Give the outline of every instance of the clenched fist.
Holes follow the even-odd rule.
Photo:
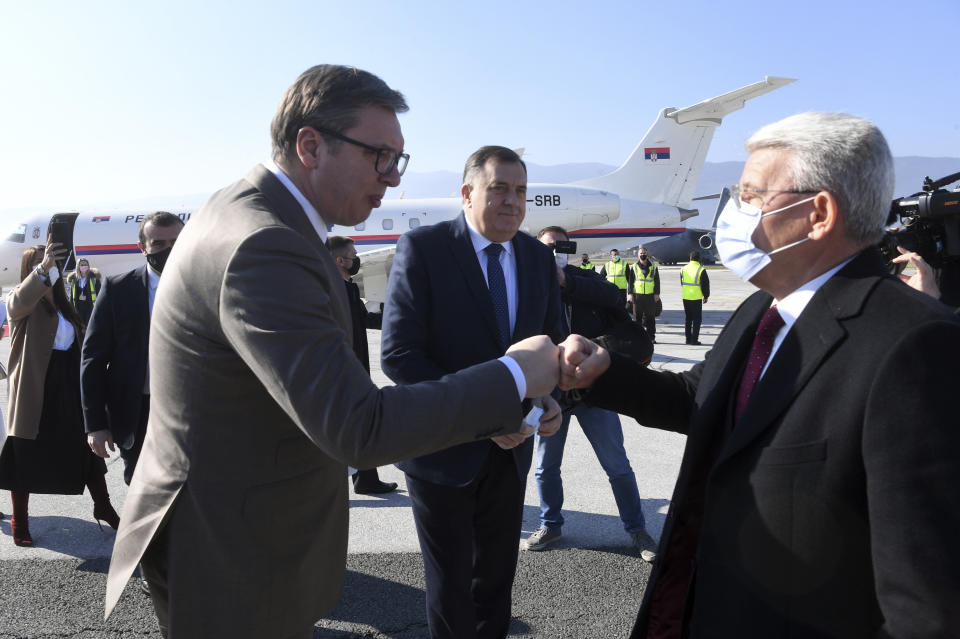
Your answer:
[[[533,398],[548,395],[557,385],[559,377],[559,350],[547,336],[541,335],[525,339],[510,346],[506,353],[518,363],[524,374],[527,386],[526,397]]]

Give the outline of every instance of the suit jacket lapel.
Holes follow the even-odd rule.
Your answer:
[[[468,289],[476,301],[476,307],[480,312],[495,344],[500,342],[500,335],[497,325],[493,305],[488,286],[485,281],[463,213],[452,222],[451,228],[453,240],[450,245],[451,252],[462,273]]]
[[[754,391],[755,400],[748,404],[730,436],[726,439],[718,464],[742,449],[777,420],[778,416],[789,407],[815,372],[847,335],[841,321],[859,313],[869,293],[879,280],[874,274],[883,275],[882,265],[869,249],[856,258],[826,282],[810,301],[784,340]]]
[[[748,299],[736,316],[724,330],[732,335],[730,340],[718,340],[717,345],[709,352],[708,365],[718,364],[719,369],[715,374],[715,381],[710,384],[710,391],[701,404],[697,422],[707,424],[707,427],[723,433],[729,411],[731,397],[742,374],[743,367],[750,350],[755,332],[761,318],[772,298],[768,295],[761,292]]]
[[[140,329],[136,333],[142,337],[143,355],[144,359],[146,358],[148,346],[148,339],[150,323],[150,297],[149,276],[147,271],[148,267],[145,263],[143,266],[138,268],[137,281],[142,287],[142,293],[139,297],[140,302],[135,304],[132,310],[135,314],[134,320]]]
[[[517,315],[513,335],[524,335],[541,334],[543,325],[528,326],[533,323],[529,311],[531,305],[527,301],[543,298],[546,292],[537,286],[537,281],[534,276],[536,269],[533,252],[521,250],[520,230],[511,242],[515,256],[517,287]]]

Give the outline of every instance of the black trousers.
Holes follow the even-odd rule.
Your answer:
[[[694,300],[688,300],[684,299],[683,304],[685,312],[685,335],[687,343],[699,341],[699,336],[702,320],[702,299]]]
[[[633,311],[636,321],[643,325],[648,336],[651,340],[654,339],[656,328],[655,322],[656,314],[656,303],[654,298],[654,294],[640,294],[634,293]]]
[[[491,450],[482,471],[470,484],[461,487],[441,485],[416,479],[408,474],[406,479],[425,568],[427,618],[431,637],[435,639],[500,639],[507,635],[511,617],[511,591],[516,569],[526,478],[519,478],[512,453],[491,444]]]
[[[143,394],[142,399],[140,413],[133,444],[129,450],[125,449],[120,445],[120,455],[124,462],[124,473],[123,478],[126,485],[130,485],[135,468],[142,449],[144,438],[145,438],[150,408],[150,394]]]

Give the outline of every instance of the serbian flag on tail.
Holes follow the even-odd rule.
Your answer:
[[[660,162],[670,159],[670,147],[644,147],[644,157],[646,161],[655,162]]]
[[[91,219],[93,223],[108,222],[110,221],[110,216],[108,215],[106,216],[95,216]]]

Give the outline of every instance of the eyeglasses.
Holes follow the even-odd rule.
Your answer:
[[[762,210],[770,198],[763,195],[769,194],[772,195],[785,193],[794,194],[814,194],[819,192],[819,190],[778,190],[756,189],[743,189],[738,185],[733,185],[730,189],[731,196],[734,200],[738,208],[742,202]]]
[[[343,141],[365,149],[376,154],[375,169],[380,175],[389,175],[395,168],[402,177],[408,163],[410,156],[406,153],[397,152],[392,149],[375,147],[343,135],[339,133],[323,127],[311,126],[317,131]]]

